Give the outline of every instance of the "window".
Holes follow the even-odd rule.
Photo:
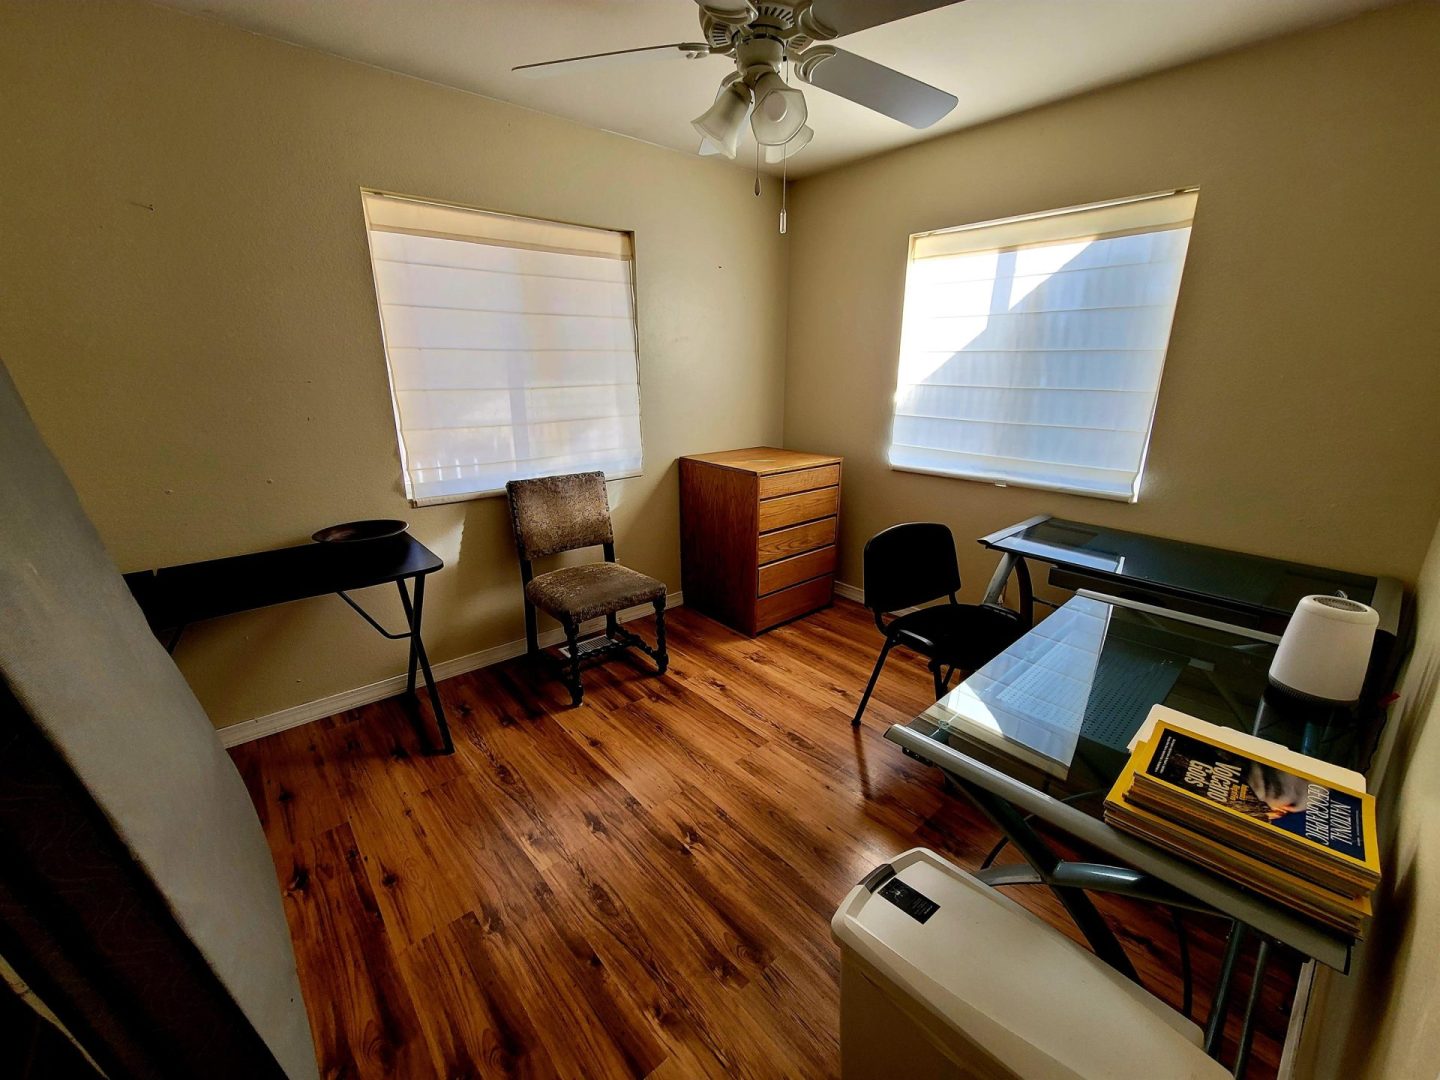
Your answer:
[[[1131,501],[1137,498],[1197,195],[1191,190],[1038,214],[911,236],[890,456],[893,468]]]
[[[642,462],[631,234],[515,217],[367,192],[363,199],[407,496],[417,506],[499,493],[509,479],[600,469],[610,478],[638,475]]]

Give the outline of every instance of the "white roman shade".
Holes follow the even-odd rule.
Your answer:
[[[889,461],[895,468],[1133,501],[1137,498],[1198,193],[1189,190],[1039,214],[912,236]]]
[[[600,469],[610,478],[638,475],[642,461],[631,234],[510,216],[367,192],[363,198],[407,493],[415,506],[499,493],[509,479]]]

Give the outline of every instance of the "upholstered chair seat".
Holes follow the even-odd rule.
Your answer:
[[[582,701],[581,667],[622,651],[635,648],[655,660],[657,674],[664,675],[668,665],[664,620],[667,590],[664,583],[616,563],[613,531],[603,472],[591,472],[511,481],[506,486],[522,579],[528,652],[536,662],[552,659],[540,648],[536,611],[543,610],[561,622],[565,635],[560,672],[577,707]],[[535,574],[532,562],[577,549],[599,546],[605,560]],[[647,603],[654,607],[655,646],[619,626],[620,612]],[[605,631],[581,641],[579,637],[582,622],[604,617]]]
[[[525,594],[532,604],[561,620],[584,621],[666,597],[666,587],[664,583],[616,563],[598,562],[562,568],[535,576],[525,587]]]

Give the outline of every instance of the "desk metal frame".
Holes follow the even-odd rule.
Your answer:
[[[1253,982],[1245,1005],[1234,1075],[1241,1076],[1248,1060],[1254,1012],[1272,942],[1279,942],[1340,971],[1348,970],[1353,939],[1309,921],[1118,830],[1091,815],[976,760],[908,726],[894,724],[885,735],[911,757],[942,769],[948,780],[992,820],[1024,859],[1024,863],[985,868],[977,876],[991,886],[1043,885],[1053,890],[1099,958],[1128,978],[1140,982],[1132,963],[1086,893],[1113,893],[1177,908],[1229,918],[1232,922],[1226,953],[1205,1027],[1205,1051],[1218,1059],[1234,974],[1245,938],[1252,932],[1260,936]],[[1067,860],[1054,850],[1029,823],[1030,815],[1126,864],[1113,865]]]
[[[1198,607],[1227,625],[1248,626],[1279,632],[1290,616],[1237,599],[1197,593],[1161,580],[1153,580],[1079,564],[1056,562],[1036,554],[1025,554],[1005,549],[1005,541],[1052,518],[1044,513],[989,534],[978,541],[984,547],[1000,552],[1000,559],[986,589],[984,603],[1000,603],[1010,576],[1014,573],[1018,587],[1017,607],[1032,626],[1035,600],[1027,557],[1053,565],[1051,582],[1069,588],[1092,587],[1108,593],[1124,590],[1153,600],[1165,608]],[[1400,582],[1394,578],[1375,577],[1374,594],[1369,603],[1380,613],[1380,631],[1404,646],[1409,619]]]

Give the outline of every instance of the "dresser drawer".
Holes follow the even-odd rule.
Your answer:
[[[758,563],[762,566],[778,560],[834,544],[836,536],[836,518],[831,517],[814,522],[761,535],[758,540]]]
[[[833,578],[826,576],[770,594],[758,601],[755,620],[757,632],[828,605],[833,599]]]
[[[760,568],[758,576],[758,595],[762,597],[779,590],[823,575],[832,574],[836,565],[836,548],[832,545],[809,553],[781,560]]]
[[[838,487],[830,487],[762,501],[759,506],[759,531],[763,533],[801,523],[835,515],[838,510]]]
[[[840,478],[840,466],[836,464],[761,476],[759,480],[759,495],[761,500],[794,493],[838,485]]]

